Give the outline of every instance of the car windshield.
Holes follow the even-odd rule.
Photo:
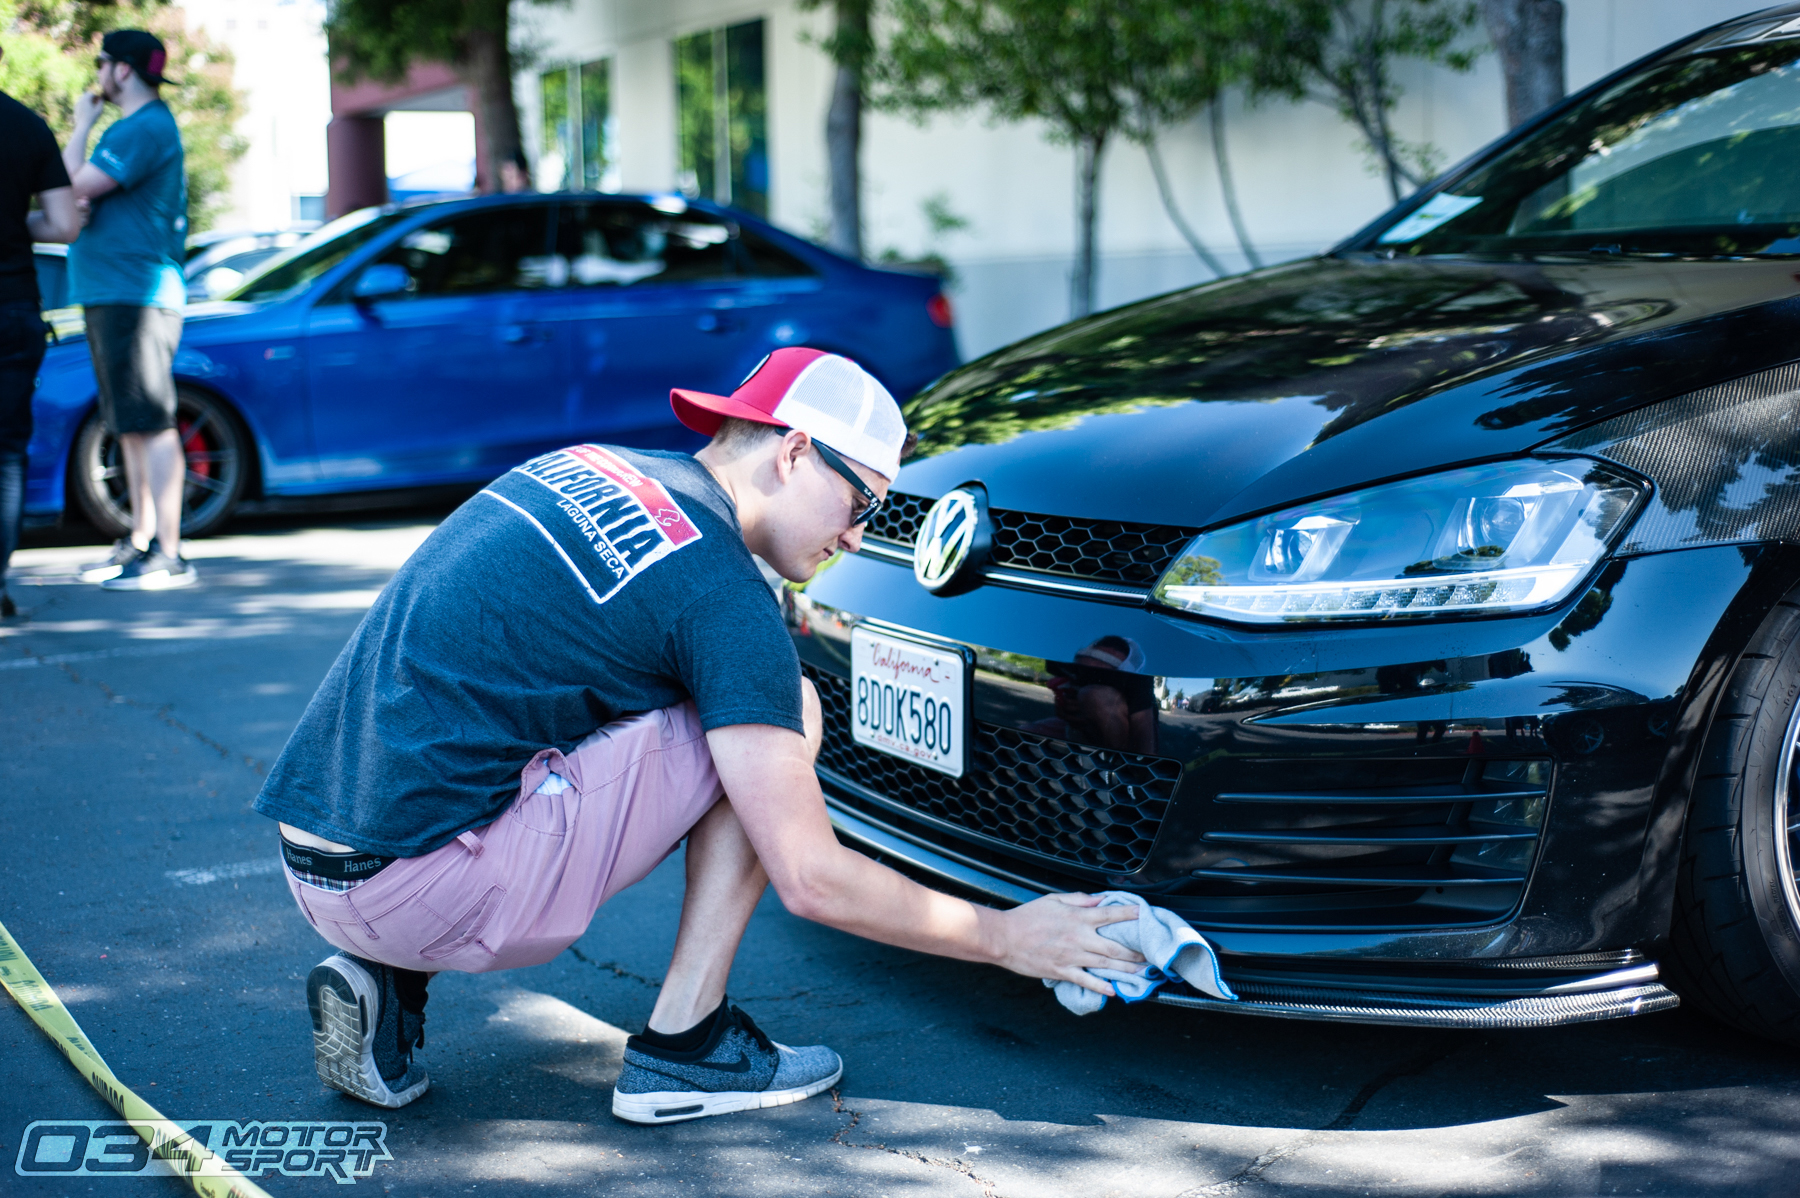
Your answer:
[[[1575,105],[1529,136],[1464,176],[1355,248],[1413,255],[1572,253],[1641,254],[1699,257],[1800,254],[1800,20],[1774,25],[1766,21],[1716,34],[1659,60]]]
[[[269,260],[239,287],[223,298],[237,301],[262,302],[278,300],[293,294],[336,266],[357,249],[397,221],[413,214],[413,210],[385,211],[379,208],[367,208],[346,215],[324,226],[285,252]]]

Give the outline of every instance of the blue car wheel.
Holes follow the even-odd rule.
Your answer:
[[[227,520],[245,492],[251,461],[252,443],[240,420],[220,401],[204,392],[186,387],[178,387],[176,421],[186,460],[182,536],[199,538],[215,530]],[[87,417],[78,433],[71,459],[69,484],[80,510],[103,535],[114,538],[129,534],[131,526],[128,492],[118,440],[109,432],[96,409]]]

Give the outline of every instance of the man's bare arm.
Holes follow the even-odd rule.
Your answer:
[[[28,213],[27,224],[30,237],[34,242],[67,243],[75,241],[81,230],[81,222],[72,188],[60,187],[38,193],[39,209]]]
[[[65,168],[71,180],[74,197],[78,200],[89,200],[118,188],[118,182],[86,160],[88,142],[93,128],[104,108],[104,100],[96,93],[86,92],[76,99],[72,134],[62,153]]]
[[[1130,968],[1142,962],[1141,956],[1097,934],[1100,925],[1138,917],[1134,907],[1098,908],[1087,895],[1049,895],[1003,913],[933,891],[841,845],[833,834],[805,740],[790,730],[764,725],[733,725],[707,733],[713,759],[731,804],[784,905],[794,914],[868,939],[947,957],[998,964],[1027,976],[1071,981],[1106,995],[1111,988],[1085,971],[1090,968]]]

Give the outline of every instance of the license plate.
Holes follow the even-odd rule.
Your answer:
[[[950,649],[858,625],[852,632],[852,734],[855,742],[957,778],[963,775],[966,760],[967,718],[966,662],[960,654]]]

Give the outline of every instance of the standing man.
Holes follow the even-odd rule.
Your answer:
[[[790,581],[805,582],[837,551],[856,551],[910,441],[896,401],[849,359],[805,348],[775,350],[730,397],[674,391],[676,415],[713,441],[697,455],[580,445],[544,455],[510,472],[455,511],[393,577],[322,683],[254,805],[279,822],[289,885],[305,917],[336,949],[306,980],[318,1073],[324,1084],[383,1107],[401,1107],[425,1091],[428,1079],[411,1054],[422,1042],[427,979],[437,970],[477,972],[545,963],[580,937],[605,899],[644,877],[685,838],[687,887],[671,964],[644,1032],[628,1039],[611,1109],[624,1120],[656,1124],[796,1102],[836,1083],[843,1065],[825,1046],[791,1049],[774,1042],[724,996],[733,957],[758,900],[770,882],[790,912],[874,940],[1111,992],[1088,968],[1119,968],[1142,958],[1096,931],[1137,913],[1084,895],[1048,895],[1003,913],[929,890],[836,841],[813,766],[823,734],[820,704],[753,553]]]
[[[183,149],[174,116],[159,97],[167,51],[159,39],[143,30],[116,30],[105,35],[96,63],[100,93],[84,93],[77,101],[73,136],[63,155],[76,197],[92,206],[87,228],[69,255],[72,300],[83,305],[103,419],[120,444],[134,525],[106,560],[84,566],[80,577],[120,591],[191,586],[198,574],[180,554],[180,525],[186,462],[176,429],[176,393],[171,364],[179,342],[186,288],[183,273],[187,200]],[[108,101],[118,106],[122,115],[101,138],[90,161],[83,161],[91,131]]]
[[[0,619],[16,616],[16,607],[6,588],[6,570],[20,535],[27,468],[27,450],[32,431],[32,400],[37,372],[46,347],[32,242],[73,242],[81,228],[67,172],[50,129],[41,118],[4,92],[0,92],[0,143],[8,148],[0,163]],[[30,210],[35,195],[39,210]]]

